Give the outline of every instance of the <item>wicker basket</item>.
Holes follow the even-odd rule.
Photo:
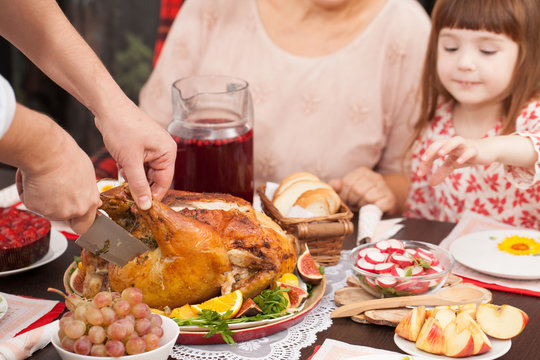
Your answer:
[[[265,193],[266,185],[262,185],[256,190],[260,197],[264,212],[280,225],[284,229],[298,239],[301,247],[307,245],[315,261],[321,265],[335,265],[339,262],[342,247],[345,236],[352,233],[354,229],[353,224],[350,220],[353,216],[351,210],[342,202],[338,213],[326,217],[294,218],[284,217],[268,198]]]

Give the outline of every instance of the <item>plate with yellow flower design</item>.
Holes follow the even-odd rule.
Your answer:
[[[454,255],[455,260],[468,267],[483,273],[503,278],[529,280],[534,279],[540,279],[540,232],[531,230],[494,230],[471,233],[458,238],[450,245],[450,252]]]

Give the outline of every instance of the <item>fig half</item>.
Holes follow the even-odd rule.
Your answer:
[[[309,251],[306,245],[306,249],[302,255],[298,258],[297,263],[297,269],[303,281],[312,285],[318,285],[322,280],[323,276],[319,270],[319,266],[315,262]]]

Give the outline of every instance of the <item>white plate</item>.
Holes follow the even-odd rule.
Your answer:
[[[21,268],[7,271],[0,272],[0,277],[7,276],[22,272],[27,271],[46,264],[56,259],[64,253],[67,248],[67,240],[65,236],[56,230],[51,229],[50,238],[50,244],[48,252],[41,259],[34,263],[26,267]]]
[[[496,359],[508,352],[511,346],[511,340],[501,340],[490,338],[492,346],[490,350],[485,353],[468,357],[465,357],[466,360],[468,358],[476,360],[487,360]],[[426,357],[432,359],[444,359],[451,360],[456,358],[447,357],[440,355],[436,355],[428,353],[416,348],[415,343],[402,338],[396,334],[394,334],[394,341],[397,346],[403,351],[409,354],[417,356],[421,356]]]
[[[8,304],[6,299],[1,295],[0,296],[0,319],[2,319],[7,312],[8,308]]]
[[[540,256],[526,255],[515,255],[499,250],[497,246],[500,243],[507,237],[515,235],[533,238],[540,243],[540,232],[531,230],[494,230],[490,231],[477,232],[465,235],[455,240],[450,246],[450,251],[458,262],[470,268],[486,274],[504,278],[525,280],[536,279],[540,279]]]

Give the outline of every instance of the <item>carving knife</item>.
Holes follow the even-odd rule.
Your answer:
[[[116,223],[102,210],[99,209],[94,223],[87,232],[82,235],[74,242],[94,254],[106,260],[119,266],[123,266],[136,256],[138,256],[151,249],[140,240]]]

